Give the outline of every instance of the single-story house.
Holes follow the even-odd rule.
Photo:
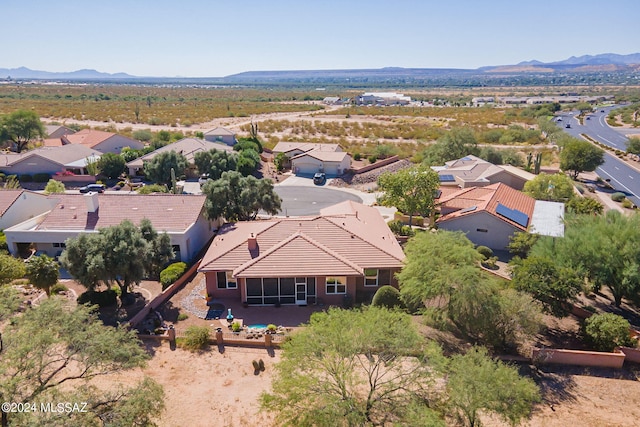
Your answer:
[[[4,230],[50,210],[54,207],[55,201],[51,199],[44,194],[21,189],[0,189],[0,230]]]
[[[402,249],[380,214],[375,208],[348,201],[321,210],[319,216],[288,218],[275,218],[271,220],[230,223],[221,227],[200,264],[199,271],[205,272],[207,293],[214,298],[233,298],[251,305],[287,304],[291,305],[324,304],[342,304],[346,297],[356,301],[367,301],[383,285],[398,285],[394,274],[401,269],[405,257]]]
[[[103,153],[112,152],[110,153],[120,154],[123,148],[127,147],[138,150],[144,148],[144,143],[137,140],[120,135],[115,133],[89,129],[84,129],[76,133],[61,136],[63,145],[71,144],[78,145],[83,145]]]
[[[382,105],[386,106],[395,105],[408,105],[411,101],[411,97],[399,93],[391,92],[369,92],[355,97],[355,101],[356,105]]]
[[[497,183],[482,187],[469,187],[446,195],[442,194],[438,201],[440,208],[441,215],[436,222],[438,228],[447,230],[464,232],[471,241],[477,245],[483,245],[496,250],[506,250],[512,235],[516,232],[530,232],[538,234],[559,237],[564,236],[564,203],[538,201],[529,196],[502,183]]]
[[[435,166],[431,168],[438,172],[442,186],[455,186],[461,188],[484,186],[500,182],[518,190],[522,190],[526,182],[534,178],[535,175],[510,165],[495,165],[471,154],[460,159],[446,162],[444,166]]]
[[[296,174],[303,175],[312,175],[318,172],[323,172],[330,176],[337,176],[342,174],[351,167],[351,158],[347,153],[343,152],[339,144],[306,143],[302,142],[280,142],[272,149],[274,156],[280,153],[284,153],[289,158],[292,171]]]
[[[214,234],[213,224],[204,217],[205,196],[193,195],[152,194],[148,195],[130,194],[86,193],[88,194],[58,194],[48,196],[53,207],[42,213],[4,230],[10,252],[17,255],[24,246],[34,245],[37,250],[56,257],[63,251],[67,239],[75,237],[79,234],[96,232],[101,228],[120,224],[123,220],[128,219],[138,226],[143,218],[148,218],[157,232],[165,232],[169,235],[177,259],[187,262],[193,260],[197,253],[204,247]]]
[[[20,175],[27,174],[31,175],[41,173],[53,175],[57,173],[71,172],[77,175],[87,175],[87,167],[88,162],[97,161],[102,154],[101,152],[83,145],[64,145],[56,147],[43,147],[19,153],[14,153],[0,154],[0,171],[8,175]]]
[[[236,134],[232,131],[222,127],[219,127],[204,133],[204,140],[211,142],[223,143],[229,146],[233,146],[237,143]]]
[[[173,151],[181,154],[185,156],[189,164],[187,175],[193,177],[199,175],[194,163],[194,158],[196,153],[209,151],[214,149],[223,151],[234,152],[231,146],[221,143],[207,141],[196,138],[185,138],[161,147],[154,151],[131,161],[126,164],[130,175],[138,175],[142,174],[144,163],[150,161],[160,153]]]
[[[47,135],[47,138],[52,139],[59,139],[63,137],[61,136],[72,134],[76,132],[76,131],[72,129],[62,125],[45,125],[45,131]]]

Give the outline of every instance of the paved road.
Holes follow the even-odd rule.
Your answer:
[[[565,132],[577,138],[582,139],[581,134],[585,134],[601,143],[620,150],[626,150],[627,137],[614,128],[610,127],[606,122],[606,118],[610,110],[621,106],[612,106],[599,109],[595,112],[588,115],[590,119],[585,119],[583,125],[576,119],[577,111],[570,113],[563,113],[557,116],[562,120],[556,119],[556,124],[562,128]],[[626,193],[635,205],[640,206],[640,172],[609,153],[605,153],[605,163],[596,169],[597,174],[612,185],[617,190]],[[565,127],[569,124],[570,128]]]
[[[282,198],[282,209],[279,215],[292,216],[317,215],[321,209],[339,203],[343,201],[350,200],[362,203],[362,199],[354,194],[342,191],[320,187],[298,186],[284,186],[279,185],[274,187],[275,192]]]

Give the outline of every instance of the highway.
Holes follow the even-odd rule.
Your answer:
[[[610,110],[618,106],[600,108],[595,112],[588,115],[589,119],[583,120],[584,124],[580,124],[577,118],[578,112],[562,113],[555,118],[557,124],[567,133],[582,140],[581,134],[585,134],[603,144],[622,151],[626,151],[627,137],[606,123],[606,118]],[[596,173],[602,178],[609,183],[618,191],[624,192],[634,204],[640,206],[640,171],[631,166],[605,151],[605,163],[596,169]],[[569,129],[565,126],[569,124]]]

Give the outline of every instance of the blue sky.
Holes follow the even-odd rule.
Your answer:
[[[534,1],[514,0],[315,0],[1,0],[0,5],[2,44],[0,51],[0,68],[26,67],[45,71],[71,71],[88,68],[110,73],[123,72],[139,76],[219,77],[252,70],[304,70],[397,67],[444,68],[477,68],[481,66],[511,64],[534,59],[546,62],[562,60],[574,55],[609,53],[626,54],[640,52],[638,18],[640,14],[639,0],[538,0]]]

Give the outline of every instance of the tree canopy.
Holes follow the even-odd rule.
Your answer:
[[[44,254],[31,257],[26,264],[26,274],[31,284],[37,288],[45,291],[47,295],[50,295],[50,289],[58,282],[59,276],[59,266],[56,260]]]
[[[144,278],[151,274],[173,257],[170,241],[166,233],[156,234],[150,223],[143,223],[141,229],[126,219],[121,224],[100,229],[98,233],[82,234],[67,240],[65,249],[60,258],[61,262],[73,277],[90,290],[94,289],[103,284],[110,288],[113,282],[118,284],[122,292],[122,299],[126,297],[133,284],[137,284]]]
[[[3,349],[0,367],[0,401],[34,403],[40,409],[40,403],[55,402],[86,402],[85,412],[74,411],[63,416],[59,413],[28,412],[16,413],[2,412],[2,425],[93,426],[109,425],[114,426],[153,425],[152,418],[164,407],[162,387],[148,378],[129,388],[119,386],[104,390],[91,384],[91,378],[144,366],[148,357],[133,331],[104,326],[92,309],[81,304],[72,310],[64,306],[60,298],[56,297],[41,302],[39,306],[13,317],[3,332]]]
[[[64,182],[63,184],[62,182],[52,179],[50,179],[45,187],[44,192],[47,194],[64,194],[65,190]]]
[[[523,191],[537,200],[541,200],[557,202],[566,202],[570,200],[574,197],[574,188],[572,180],[566,175],[562,173],[552,174],[547,174],[541,173],[533,179],[525,183]]]
[[[0,117],[0,139],[11,142],[18,154],[27,148],[28,144],[36,140],[46,138],[46,133],[45,128],[37,114],[33,111],[27,110],[18,110]]]
[[[2,253],[0,251],[0,286],[7,284],[16,279],[22,278],[26,274],[26,270],[25,263],[20,259],[18,259],[8,254]]]
[[[427,165],[441,165],[448,161],[458,159],[470,155],[478,155],[479,152],[477,140],[473,129],[466,127],[456,127],[446,133],[434,144],[426,148],[424,152],[424,159]]]
[[[595,146],[587,141],[573,139],[565,143],[560,154],[560,166],[563,171],[571,171],[575,180],[581,172],[590,172],[596,170],[596,168],[604,163],[604,150]]]
[[[385,193],[377,199],[381,205],[388,206],[394,206],[400,211],[409,215],[409,225],[411,225],[413,216],[417,214],[427,217],[431,214],[434,208],[434,203],[436,192],[440,184],[439,179],[439,175],[429,167],[422,165],[409,168],[403,169],[393,173],[388,172],[381,175],[378,180],[379,189]]]
[[[97,166],[101,173],[108,178],[113,179],[118,178],[125,170],[125,162],[124,158],[120,155],[113,153],[105,153],[98,159]]]
[[[208,174],[210,179],[215,180],[220,179],[223,172],[236,170],[237,164],[237,154],[221,150],[211,149],[213,150],[200,152],[196,153],[194,157],[194,162],[200,174]]]
[[[229,221],[245,221],[255,219],[259,211],[262,210],[269,214],[277,214],[281,207],[281,199],[274,191],[272,181],[265,179],[258,179],[252,176],[243,177],[241,173],[236,171],[223,172],[220,179],[213,181],[208,181],[203,187],[203,192],[206,196],[205,211],[208,218],[213,220],[222,217]]]
[[[150,161],[144,163],[144,172],[148,179],[160,184],[171,185],[171,169],[174,169],[175,173],[178,177],[183,175],[188,166],[188,162],[185,156],[174,151],[166,151],[157,155]]]

